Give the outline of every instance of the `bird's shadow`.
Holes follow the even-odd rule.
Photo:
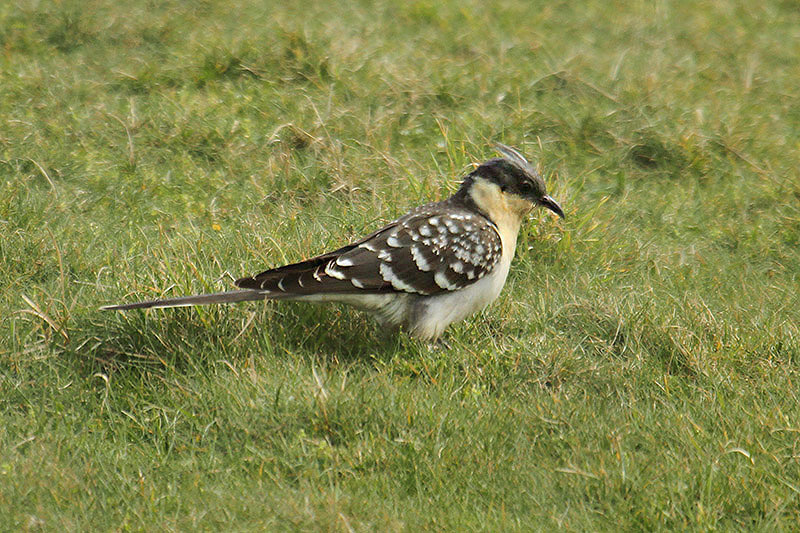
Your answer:
[[[311,305],[293,302],[286,302],[273,311],[279,315],[280,327],[271,331],[259,326],[260,334],[268,336],[272,342],[278,342],[285,348],[298,353],[308,354],[333,363],[343,363],[370,360],[384,361],[415,342],[397,329],[388,329],[381,326],[365,314],[344,305]]]
[[[104,369],[144,369],[161,366],[179,370],[183,367],[214,364],[222,358],[234,364],[244,364],[254,356],[269,354],[313,358],[329,364],[356,364],[383,365],[397,354],[415,346],[416,342],[401,332],[383,328],[362,313],[343,306],[311,306],[293,303],[284,303],[280,306],[267,306],[242,310],[226,307],[186,308],[120,313],[114,316],[88,314],[71,326],[73,340],[63,348],[85,362],[92,361]]]

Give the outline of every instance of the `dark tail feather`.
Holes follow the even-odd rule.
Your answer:
[[[236,290],[223,292],[172,298],[146,301],[127,304],[103,306],[99,308],[102,310],[124,310],[154,308],[183,307],[188,306],[214,304],[266,299],[270,297],[270,293],[261,291],[249,290]]]

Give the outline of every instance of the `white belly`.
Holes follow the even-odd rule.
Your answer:
[[[509,231],[500,231],[503,252],[500,260],[492,272],[471,285],[457,291],[446,293],[431,297],[427,301],[417,303],[420,307],[413,315],[415,320],[411,323],[407,324],[413,336],[423,339],[435,339],[452,323],[463,319],[470,315],[483,309],[498,297],[506,281],[515,251],[518,225]]]

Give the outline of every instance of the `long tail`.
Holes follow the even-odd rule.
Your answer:
[[[180,307],[245,301],[269,299],[271,297],[269,292],[245,289],[215,293],[146,301],[127,304],[103,306],[99,308],[102,310],[116,310],[121,311],[135,309],[157,308]]]

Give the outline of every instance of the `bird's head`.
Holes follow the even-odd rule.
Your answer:
[[[509,210],[520,216],[528,212],[536,205],[543,206],[564,219],[564,212],[556,201],[547,194],[545,183],[535,168],[515,149],[498,143],[496,147],[503,157],[489,160],[479,165],[469,176],[469,193],[476,205],[485,211]]]

